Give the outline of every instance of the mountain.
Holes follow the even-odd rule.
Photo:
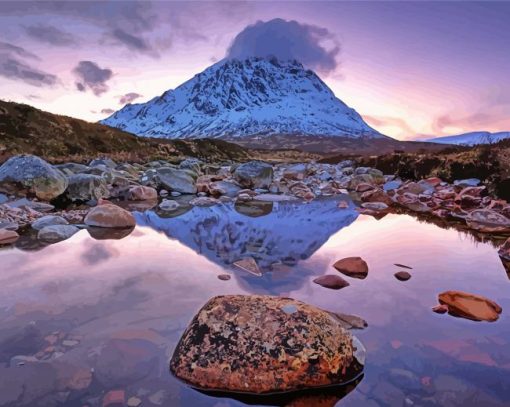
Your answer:
[[[472,146],[482,144],[493,144],[505,139],[510,139],[510,132],[502,132],[492,133],[485,131],[481,131],[477,132],[472,132],[456,135],[432,138],[426,140],[424,141],[445,144],[452,144],[457,145]]]
[[[229,59],[218,62],[173,90],[169,90],[145,103],[127,105],[101,122],[104,124],[143,136],[174,139],[181,138],[218,138],[238,140],[248,137],[264,138],[276,135],[300,135],[350,138],[389,139],[370,127],[355,110],[343,103],[313,71],[305,69],[298,61],[280,61],[274,58],[249,58],[245,60]]]
[[[194,156],[207,161],[222,161],[229,160],[242,161],[253,157],[253,153],[237,145],[221,140],[169,140],[142,138],[118,129],[69,117],[54,114],[40,110],[28,105],[0,100],[0,163],[17,154],[35,154],[51,162],[73,161],[84,162],[100,156],[106,156],[124,161],[148,161],[156,159],[176,160],[185,156]]]

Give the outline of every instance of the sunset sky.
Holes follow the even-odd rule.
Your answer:
[[[247,56],[253,53],[279,53],[281,58],[294,57],[317,72],[341,100],[358,111],[368,123],[384,134],[400,139],[453,134],[477,130],[510,131],[510,2],[331,2],[309,1],[236,2],[216,1],[192,2],[91,2],[50,2],[0,1],[0,98],[30,104],[45,110],[93,121],[100,120],[130,101],[142,102],[173,88],[222,58]]]

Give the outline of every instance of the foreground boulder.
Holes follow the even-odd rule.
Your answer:
[[[168,167],[157,168],[155,177],[156,181],[160,188],[162,188],[184,194],[194,194],[198,191],[195,184],[196,178],[191,170],[187,170],[177,169]]]
[[[359,257],[348,257],[338,261],[333,265],[335,269],[344,274],[350,277],[362,279],[366,278],[368,271],[368,265],[364,260]]]
[[[481,296],[460,291],[447,291],[439,294],[438,299],[440,304],[447,306],[449,314],[455,316],[477,321],[487,321],[492,322],[498,319],[502,309],[498,304],[491,300]]]
[[[255,189],[258,188],[264,189],[265,188],[269,188],[273,180],[273,167],[269,164],[257,161],[252,161],[240,165],[236,168],[233,174],[234,178],[242,187]]]
[[[24,190],[42,200],[49,201],[59,196],[66,190],[68,183],[67,179],[64,174],[45,161],[38,157],[30,155],[13,156],[0,167],[0,189],[11,192],[15,192],[20,188]]]
[[[361,344],[349,331],[345,330],[337,319],[328,312],[289,298],[249,295],[216,296],[203,306],[184,333],[176,348],[170,363],[170,369],[176,377],[200,389],[262,394],[267,393],[296,391],[301,389],[341,384],[351,381],[361,374],[364,362],[364,350]]]
[[[134,227],[136,223],[132,214],[124,209],[112,204],[102,204],[91,209],[85,218],[84,223],[89,226],[92,226],[108,228],[127,228]]]

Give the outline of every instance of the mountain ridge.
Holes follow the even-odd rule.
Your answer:
[[[331,90],[313,71],[306,69],[297,61],[280,61],[275,58],[263,58],[253,57],[244,60],[226,59],[216,63],[174,89],[169,90],[145,103],[127,105],[100,122],[138,135],[165,138],[242,138],[247,136],[298,135],[358,138],[390,139],[368,125],[356,111],[337,98]]]
[[[431,142],[445,144],[451,144],[458,145],[471,146],[483,144],[493,144],[497,143],[502,140],[506,139],[510,139],[510,131],[502,132],[496,132],[492,133],[487,131],[473,131],[475,132],[462,133],[462,134],[430,138],[422,141]]]

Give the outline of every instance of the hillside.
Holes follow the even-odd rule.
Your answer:
[[[233,160],[240,161],[248,159],[250,155],[243,147],[220,140],[179,140],[173,141],[138,137],[134,135],[118,129],[69,117],[52,114],[27,105],[0,100],[0,163],[13,155],[22,153],[37,155],[53,162],[71,161],[84,162],[102,155],[125,161],[145,161],[160,158],[169,159],[173,157],[194,156],[207,161]]]

